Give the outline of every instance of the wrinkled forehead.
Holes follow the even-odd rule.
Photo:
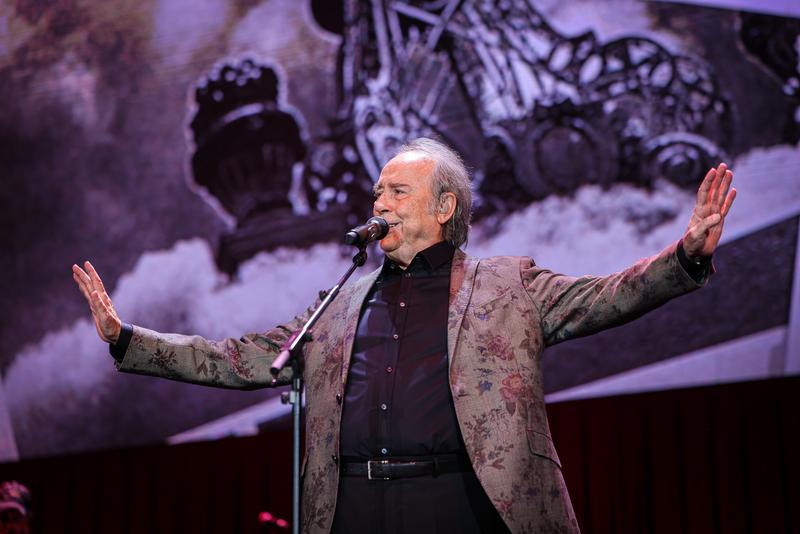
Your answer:
[[[428,155],[417,151],[410,151],[398,155],[391,159],[384,167],[375,188],[391,184],[398,183],[415,186],[422,184],[430,184],[431,177],[434,169],[435,163]]]

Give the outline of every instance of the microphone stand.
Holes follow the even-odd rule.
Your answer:
[[[283,367],[289,364],[292,370],[291,385],[288,402],[292,404],[293,436],[293,456],[292,517],[291,522],[293,534],[300,534],[300,464],[301,460],[300,449],[303,380],[302,355],[303,345],[312,339],[311,329],[325,310],[336,297],[341,287],[358,267],[363,266],[367,260],[366,243],[359,245],[359,252],[352,258],[353,263],[348,270],[337,283],[331,289],[303,326],[294,332],[281,347],[281,353],[273,362],[270,371],[273,376],[273,384],[277,382],[277,377]]]

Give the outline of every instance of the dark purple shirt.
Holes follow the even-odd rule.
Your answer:
[[[342,457],[354,459],[431,455],[462,451],[457,421],[448,384],[447,341],[447,326],[450,271],[454,248],[446,242],[441,242],[419,253],[404,272],[395,262],[387,259],[378,278],[365,299],[356,333],[343,409],[340,452]]]

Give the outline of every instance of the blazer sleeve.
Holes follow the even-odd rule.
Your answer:
[[[317,305],[311,307],[288,323],[276,327],[268,332],[248,334],[238,339],[230,338],[219,341],[208,340],[200,336],[158,332],[134,325],[131,339],[123,359],[114,363],[119,371],[161,377],[179,381],[232,389],[255,389],[265,387],[285,385],[291,382],[290,371],[287,367],[279,374],[277,382],[273,384],[273,378],[270,372],[271,363],[279,354],[281,345],[286,341],[293,331],[302,326]]]
[[[626,323],[674,298],[704,286],[708,279],[708,275],[693,279],[681,265],[677,255],[677,242],[656,255],[639,261],[625,270],[605,277],[589,276],[575,277],[558,274],[539,267],[529,258],[523,258],[520,268],[523,285],[538,311],[545,344],[549,346],[573,338],[589,335],[608,328]],[[709,266],[707,275],[714,270]]]

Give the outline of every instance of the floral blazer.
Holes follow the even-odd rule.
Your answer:
[[[679,264],[675,243],[657,255],[642,260],[623,271],[604,277],[570,277],[539,268],[529,257],[472,258],[457,250],[452,264],[448,329],[449,384],[462,435],[473,467],[483,487],[512,532],[579,532],[547,421],[540,361],[544,347],[575,337],[588,335],[623,323],[706,283],[693,280]],[[337,500],[339,439],[342,405],[356,328],[363,301],[378,275],[378,269],[343,290],[317,323],[312,341],[305,346],[306,415],[306,448],[303,466],[302,531],[309,533],[329,533]],[[247,389],[271,386],[270,364],[289,335],[313,311],[313,307],[291,321],[267,332],[212,342],[201,337],[160,333],[136,326],[128,349],[119,370],[221,387]],[[288,384],[288,370],[281,374],[279,384]]]

